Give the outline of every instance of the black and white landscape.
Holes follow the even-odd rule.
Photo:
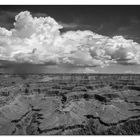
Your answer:
[[[26,5],[1,5],[0,8],[0,135],[140,135],[140,6],[102,5],[82,5],[84,6],[76,5]]]

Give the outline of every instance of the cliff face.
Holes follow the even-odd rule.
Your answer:
[[[140,134],[140,91],[139,82],[140,75],[89,75],[85,74],[77,75],[61,75],[45,75],[0,75],[0,80],[2,81],[0,85],[0,134],[3,135],[135,135]]]

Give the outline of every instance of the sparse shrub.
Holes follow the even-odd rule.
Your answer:
[[[25,90],[25,94],[28,94],[29,93],[29,89],[27,87]]]
[[[12,80],[12,84],[15,84],[14,80],[13,82]]]
[[[41,91],[38,87],[38,90],[37,88],[39,94]]]
[[[83,98],[87,100],[88,98],[89,100],[89,95],[88,94],[84,94],[83,97]]]
[[[30,87],[30,85],[28,84],[26,84],[26,87]]]
[[[63,104],[67,101],[67,97],[64,95],[63,94],[61,101]]]

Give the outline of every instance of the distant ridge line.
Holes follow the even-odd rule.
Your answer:
[[[0,75],[140,75],[140,73],[0,73]]]

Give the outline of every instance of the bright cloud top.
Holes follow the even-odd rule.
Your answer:
[[[43,64],[68,64],[76,66],[102,66],[107,65],[111,63],[128,64],[140,64],[140,45],[132,40],[127,40],[121,36],[115,36],[111,38],[109,37],[96,34],[89,30],[83,31],[77,30],[79,31],[68,31],[62,34],[58,31],[63,27],[52,18],[50,17],[39,17],[41,18],[34,17],[33,18],[29,11],[25,11],[18,14],[15,18],[14,28],[10,30],[4,28],[0,28],[0,60],[13,61],[19,63],[23,63],[28,62],[26,63]]]

